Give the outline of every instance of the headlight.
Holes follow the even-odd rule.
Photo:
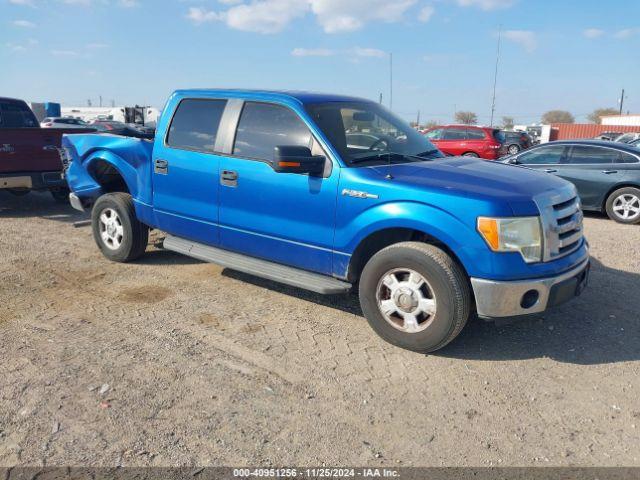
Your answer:
[[[539,217],[494,218],[478,217],[478,230],[491,249],[497,252],[519,252],[527,263],[539,262],[542,261],[542,237],[541,226]]]

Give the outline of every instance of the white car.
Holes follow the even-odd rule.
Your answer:
[[[640,139],[640,133],[636,132],[631,132],[633,133],[626,133],[619,136],[614,140],[615,142],[630,143],[636,140]]]
[[[69,117],[47,117],[41,122],[40,126],[43,128],[75,128],[82,129],[91,128],[89,124],[80,119],[73,118]]]

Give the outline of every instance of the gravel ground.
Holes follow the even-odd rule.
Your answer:
[[[472,320],[456,341],[435,355],[419,355],[384,344],[370,329],[361,315],[356,296],[322,297],[202,263],[151,246],[144,259],[129,265],[110,263],[96,249],[88,226],[73,227],[82,216],[40,194],[18,199],[0,191],[0,465],[65,466],[317,465],[458,466],[640,465],[640,405],[638,395],[640,284],[640,227],[618,225],[596,214],[585,219],[594,259],[591,287],[581,298],[541,317],[503,326]]]

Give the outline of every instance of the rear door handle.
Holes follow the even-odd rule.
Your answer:
[[[616,170],[603,170],[602,173],[607,174],[614,174],[619,172]]]
[[[224,185],[233,187],[237,186],[238,178],[238,173],[234,171],[227,170],[223,170],[220,177],[221,179],[221,184]]]
[[[544,171],[547,173],[555,173],[558,171],[555,169],[545,169]]]
[[[169,167],[168,161],[161,159],[156,159],[154,163],[154,172],[157,174],[167,175],[168,173],[168,165]]]
[[[43,147],[43,150],[48,151],[57,151],[58,149],[59,148],[54,145],[47,145]]]

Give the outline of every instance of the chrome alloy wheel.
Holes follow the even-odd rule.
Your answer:
[[[618,217],[626,221],[633,220],[640,216],[640,198],[632,194],[623,194],[614,199],[613,205],[613,210]]]
[[[436,299],[433,289],[423,276],[413,270],[406,268],[398,268],[390,271],[383,275],[377,287],[376,296],[378,308],[387,322],[395,328],[406,333],[416,333],[425,330],[436,316]]]
[[[117,250],[122,244],[124,236],[124,231],[121,219],[116,211],[112,208],[108,208],[103,210],[99,218],[99,229],[102,240],[106,247],[112,250]]]

